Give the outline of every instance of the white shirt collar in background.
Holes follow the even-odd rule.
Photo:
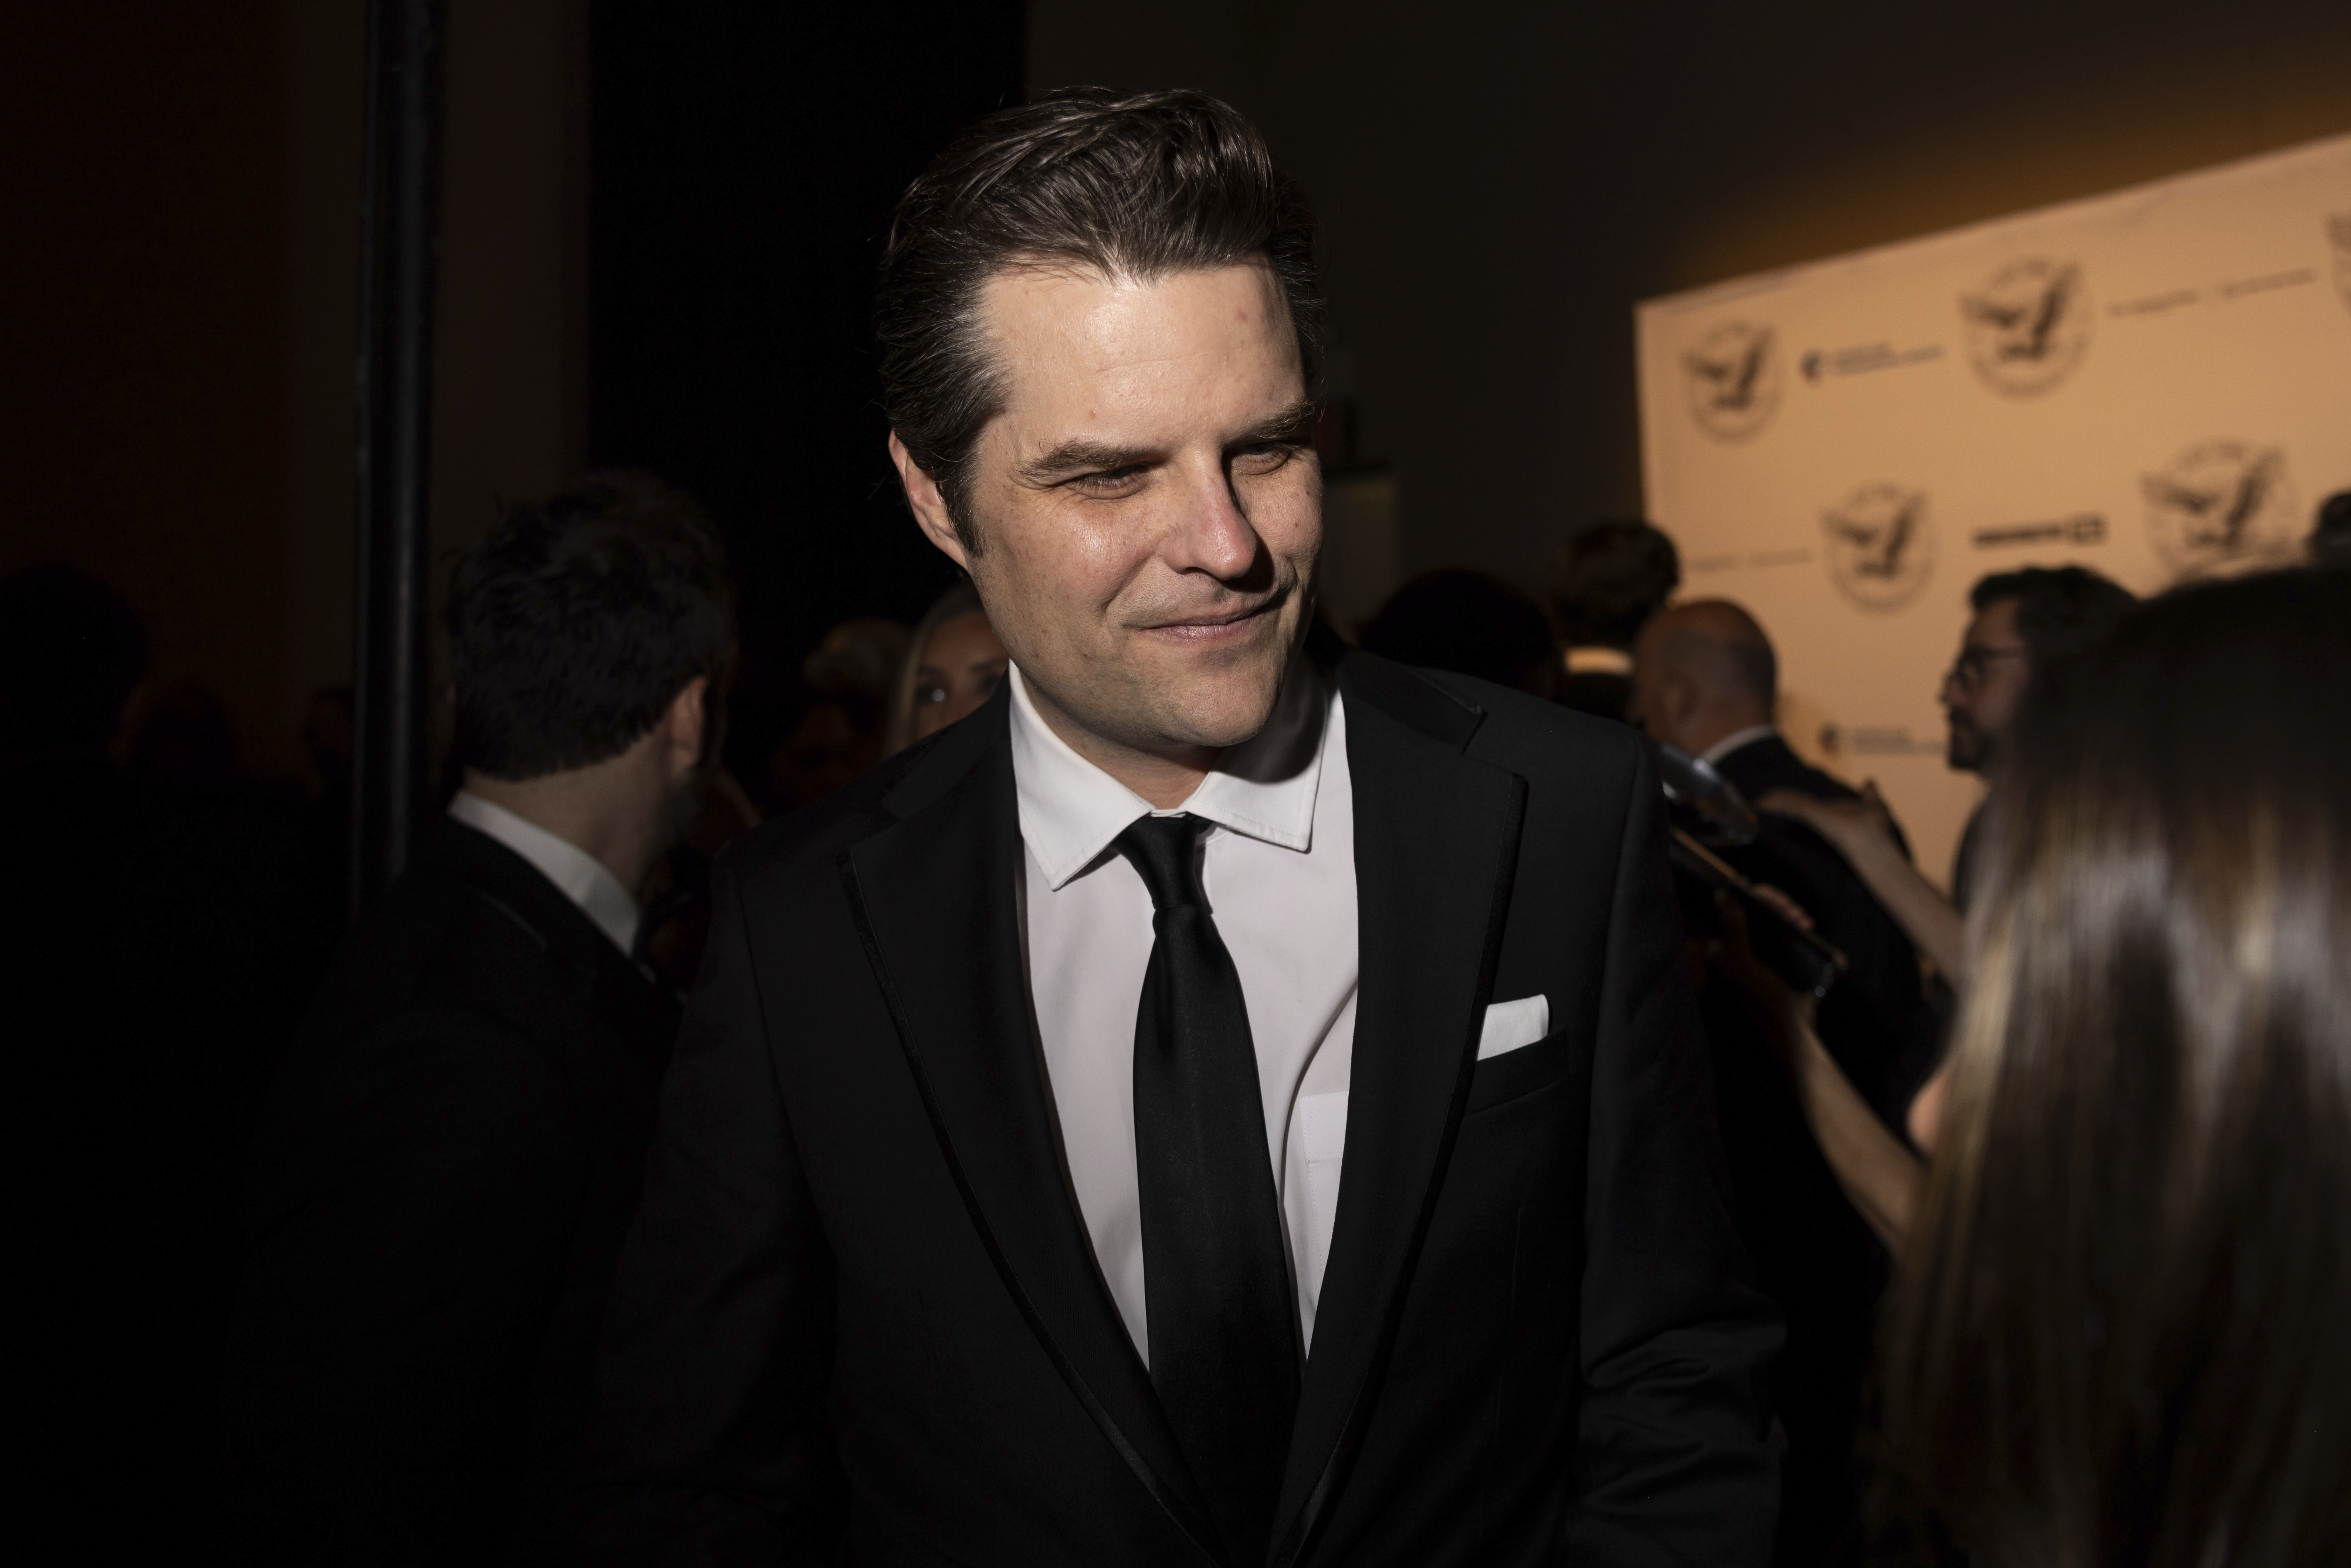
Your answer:
[[[1051,888],[1058,890],[1096,861],[1126,827],[1144,815],[1188,813],[1255,839],[1303,853],[1311,848],[1316,796],[1322,770],[1323,728],[1331,699],[1313,666],[1301,658],[1294,664],[1267,726],[1257,737],[1228,750],[1183,806],[1164,813],[1070,747],[1038,714],[1018,666],[1012,666],[1011,732],[1021,831]]]
[[[1767,723],[1741,729],[1723,737],[1701,754],[1701,759],[1711,765],[1717,765],[1730,754],[1752,743],[1775,737],[1776,726]]]
[[[526,860],[587,915],[626,956],[632,956],[642,913],[634,898],[602,863],[566,840],[481,797],[461,790],[449,806],[450,817],[490,837]]]
[[[1565,669],[1570,674],[1602,674],[1630,676],[1633,667],[1632,656],[1624,650],[1602,645],[1582,645],[1567,648],[1563,656]]]

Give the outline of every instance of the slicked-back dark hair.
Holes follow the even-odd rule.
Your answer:
[[[1197,91],[1175,89],[1130,94],[1084,86],[1053,90],[1032,103],[991,113],[965,131],[904,193],[894,212],[876,292],[876,334],[886,417],[914,462],[936,481],[967,549],[977,548],[967,508],[972,453],[983,427],[1003,406],[1002,371],[990,361],[977,317],[984,284],[1010,267],[1075,266],[1112,277],[1145,280],[1262,258],[1277,279],[1290,311],[1310,398],[1320,391],[1322,311],[1313,260],[1314,225],[1305,195],[1280,172],[1257,129],[1229,106]]]
[[[723,542],[695,503],[646,475],[605,472],[560,495],[515,507],[455,563],[445,620],[455,696],[455,747],[462,765],[501,779],[520,779],[584,767],[615,757],[652,729],[683,689],[697,676],[722,687],[736,654],[733,596]]]

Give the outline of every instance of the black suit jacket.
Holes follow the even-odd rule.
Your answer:
[[[1062,1166],[1024,982],[1016,891],[1023,857],[1004,694],[828,802],[739,841],[720,862],[714,934],[665,1094],[643,1205],[616,1284],[588,1462],[597,1562],[741,1563],[830,1556],[843,1520],[851,1562],[1195,1564],[1225,1561],[1145,1372],[1100,1276]],[[1353,792],[1362,969],[1343,1187],[1274,1534],[1273,1561],[1362,1563],[1594,1562],[1760,1564],[1769,1549],[1778,1464],[1761,1383],[1780,1334],[1772,1310],[1745,1284],[1663,855],[1660,792],[1635,736],[1487,684],[1350,655],[1340,667]],[[1481,1064],[1475,1051],[1488,1002],[1547,994],[1554,1032]]]
[[[423,833],[413,865],[348,941],[285,1062],[255,1144],[245,1200],[246,1253],[235,1306],[225,1404],[224,1543],[233,1561],[483,1563],[555,1557],[605,1293],[637,1190],[677,1010],[577,907],[528,862],[487,836],[444,818]]]

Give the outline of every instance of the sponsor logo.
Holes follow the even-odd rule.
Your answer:
[[[2347,309],[2351,308],[2351,212],[2330,215],[2325,222],[2333,251],[2333,275],[2338,293]]]
[[[1693,413],[1701,429],[1720,440],[1734,441],[1750,437],[1769,422],[1777,406],[1781,391],[1781,373],[1772,329],[1735,321],[1717,327],[1683,356]]]
[[[1808,384],[1818,385],[1826,378],[1856,375],[1931,362],[1943,358],[1944,350],[1941,344],[1922,344],[1901,350],[1884,340],[1831,350],[1810,349],[1800,358],[1799,368]]]
[[[2011,262],[1994,274],[1980,291],[1961,297],[1959,306],[1970,359],[1980,378],[1996,392],[2016,398],[2038,397],[2054,389],[2068,377],[2087,351],[2095,313],[2080,264],[2034,257]]]
[[[1848,749],[1855,755],[1862,757],[1887,757],[1928,755],[1942,756],[1947,748],[1942,737],[1922,737],[1914,736],[1906,726],[1855,726],[1845,738]]]
[[[2220,298],[2225,302],[2283,289],[2313,284],[2316,278],[2315,271],[2308,267],[2286,271],[2223,282],[2219,288]]]
[[[2086,513],[2061,519],[1996,526],[1975,529],[1970,538],[1975,549],[1993,549],[2031,544],[2057,544],[2085,545],[2102,543],[2106,537],[2106,520],[2101,514]]]
[[[2302,523],[2286,470],[2284,450],[2236,441],[2213,440],[2191,446],[2165,469],[2140,477],[2150,536],[2159,553],[2178,570],[2193,573],[2266,557],[2295,544]]]
[[[1934,540],[1925,492],[1888,483],[1863,486],[1822,516],[1831,578],[1849,601],[1866,611],[1892,611],[1912,600],[1930,575],[1934,558]]]

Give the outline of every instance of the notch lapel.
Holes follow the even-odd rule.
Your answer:
[[[946,734],[881,802],[900,819],[842,855],[844,888],[939,1145],[979,1237],[1006,1287],[1066,1385],[1146,1489],[1212,1562],[1225,1557],[1139,1355],[1101,1279],[1057,1151],[1047,1085],[1033,1037],[1018,925],[1017,880],[1024,872],[1008,731],[1008,682],[987,707]]]
[[[1373,1410],[1470,1083],[1483,1009],[1490,999],[1527,791],[1523,779],[1462,755],[1484,712],[1404,667],[1353,653],[1339,666],[1353,800],[1361,975],[1340,1199],[1277,1521],[1273,1563],[1287,1565],[1305,1554],[1342,1484]]]

